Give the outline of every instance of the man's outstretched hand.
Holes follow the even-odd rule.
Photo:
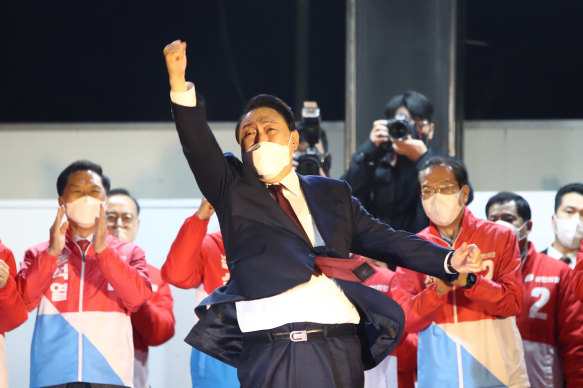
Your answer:
[[[474,244],[469,245],[465,242],[457,249],[456,249],[451,259],[451,264],[454,269],[460,273],[477,273],[482,271],[482,265],[481,252],[479,248]]]
[[[169,78],[170,87],[173,92],[187,92],[187,87],[185,77],[185,73],[187,64],[186,51],[186,43],[179,40],[177,40],[164,47],[163,53],[165,57]]]

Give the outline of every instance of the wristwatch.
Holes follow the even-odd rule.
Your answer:
[[[466,285],[463,286],[464,289],[470,289],[473,287],[477,280],[477,276],[473,273],[468,273],[467,276],[466,281]]]

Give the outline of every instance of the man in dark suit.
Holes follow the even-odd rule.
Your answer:
[[[164,52],[170,80],[173,115],[184,153],[202,193],[214,207],[221,227],[231,278],[227,284],[214,292],[195,309],[200,319],[186,339],[189,344],[237,368],[242,387],[362,387],[363,371],[379,363],[399,343],[404,323],[403,311],[395,302],[380,293],[361,284],[371,273],[369,267],[363,266],[343,272],[343,266],[353,264],[348,259],[350,252],[451,280],[460,272],[469,272],[481,269],[480,249],[465,244],[455,252],[435,245],[406,232],[397,232],[370,216],[351,195],[350,187],[345,182],[318,176],[298,176],[292,169],[292,155],[299,142],[292,110],[275,96],[259,95],[249,101],[236,127],[236,137],[241,146],[243,163],[232,154],[223,154],[206,121],[205,104],[200,95],[195,95],[194,84],[185,82],[186,43],[177,41],[166,46]]]

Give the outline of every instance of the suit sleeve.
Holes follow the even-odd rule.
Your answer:
[[[428,276],[409,270],[398,268],[392,279],[390,287],[391,296],[395,301],[401,305],[405,314],[405,333],[415,333],[423,330],[431,324],[436,316],[447,301],[447,295],[442,297],[437,294],[436,289],[436,284],[434,283],[425,288],[424,280]]]
[[[563,369],[568,388],[575,387],[583,387],[583,304],[577,300],[570,287],[564,286],[559,289],[559,294],[557,310],[558,314],[556,319],[555,332],[558,342]],[[568,285],[572,274],[571,269],[565,268],[560,281],[562,285]]]
[[[17,284],[18,290],[23,300],[28,311],[31,311],[38,306],[43,295],[51,284],[53,276],[57,268],[58,258],[49,254],[46,249],[39,251],[33,248],[26,251],[24,259],[17,277]]]
[[[7,263],[9,267],[9,276],[6,285],[0,289],[0,334],[16,328],[21,324],[27,320],[28,313],[24,303],[17,289],[16,280],[16,264],[12,252],[0,244],[0,259]]]
[[[164,282],[160,282],[156,291],[152,293],[152,297],[141,306],[139,310],[131,315],[132,326],[138,333],[147,346],[157,346],[169,340],[175,334],[175,319],[173,313],[173,299],[171,293],[170,286]]]
[[[121,301],[128,311],[133,312],[137,311],[142,304],[150,298],[152,292],[146,266],[145,253],[140,247],[134,245],[129,261],[125,262],[114,250],[108,247],[99,254],[96,255],[96,259],[107,281],[112,285]]]
[[[177,287],[185,289],[196,288],[203,282],[204,266],[205,261],[203,255],[202,244],[206,234],[209,221],[201,221],[196,214],[185,220],[176,237],[171,247],[166,260],[161,269],[163,280]]]
[[[446,274],[444,266],[445,259],[451,250],[437,245],[408,232],[402,231],[397,231],[373,218],[362,206],[358,200],[350,195],[350,186],[345,183],[348,193],[351,197],[352,237],[351,252],[391,264],[451,281],[451,275]]]
[[[488,314],[498,316],[505,317],[517,315],[521,312],[522,304],[522,291],[523,287],[521,275],[521,261],[518,246],[515,235],[510,230],[504,235],[500,234],[497,240],[501,241],[504,246],[501,257],[494,264],[496,267],[493,272],[493,276],[491,280],[483,276],[477,276],[477,280],[474,286],[468,290],[464,291],[465,295],[472,301],[480,304]]]
[[[207,123],[204,98],[197,94],[197,106],[192,108],[173,104],[173,116],[183,151],[191,170],[202,193],[209,201],[214,206],[222,200],[230,189],[234,176],[222,151]]]

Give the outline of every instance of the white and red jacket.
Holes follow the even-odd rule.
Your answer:
[[[6,285],[0,289],[0,335],[4,335],[5,331],[6,332],[14,329],[27,320],[28,313],[24,303],[17,289],[16,280],[17,273],[15,260],[12,252],[0,241],[0,260],[4,261],[9,267],[9,276]]]
[[[563,374],[568,388],[583,387],[583,305],[576,298],[569,285],[572,273],[568,264],[536,251],[533,244],[529,242],[529,249],[522,264],[523,288],[523,306],[521,314],[517,316],[517,324],[523,340],[525,357],[531,387],[551,387],[562,388],[564,383]]]
[[[17,274],[15,261],[12,252],[0,242],[0,260],[5,262],[9,268],[9,276],[4,287],[0,289],[0,388],[8,388],[8,373],[7,360],[4,339],[4,332],[14,329],[27,320],[28,313],[23,301],[18,292],[15,279]]]
[[[148,387],[148,366],[147,362],[149,346],[157,346],[162,344],[169,340],[175,334],[175,319],[173,313],[173,300],[169,284],[163,281],[160,270],[147,263],[147,269],[152,289],[152,294],[149,300],[144,303],[138,311],[131,313],[131,320],[133,331],[133,341],[135,353],[134,366],[134,388],[144,388]]]
[[[200,220],[196,214],[185,220],[174,241],[168,254],[167,259],[161,270],[163,279],[174,286],[185,289],[195,288],[203,284],[205,292],[209,294],[219,287],[224,285],[229,280],[230,276],[226,261],[226,257],[221,232],[206,234],[209,221]]]
[[[580,301],[583,301],[583,240],[580,248],[580,252],[577,255],[577,262],[574,271],[571,283],[571,286],[577,297]]]
[[[137,310],[151,295],[144,251],[135,244],[123,242],[110,235],[106,236],[106,249],[97,255],[91,243],[83,253],[68,230],[65,245],[58,258],[47,253],[49,242],[44,242],[27,250],[17,280],[18,288],[29,311],[38,307],[31,349],[30,386],[35,387],[48,386],[73,382],[87,382],[126,386],[132,386],[134,354],[130,313]]]
[[[510,229],[485,220],[478,219],[466,208],[462,219],[460,232],[451,245],[442,238],[436,226],[432,224],[417,235],[441,246],[457,249],[463,242],[476,244],[481,250],[483,269],[477,276],[476,284],[469,290],[456,287],[441,298],[436,291],[436,280],[429,276],[400,268],[396,271],[391,284],[391,295],[404,308],[406,320],[405,332],[419,332],[418,345],[418,387],[492,387],[496,386],[525,387],[529,384],[524,360],[522,343],[514,317],[521,312],[522,300],[521,262],[516,237]]]

